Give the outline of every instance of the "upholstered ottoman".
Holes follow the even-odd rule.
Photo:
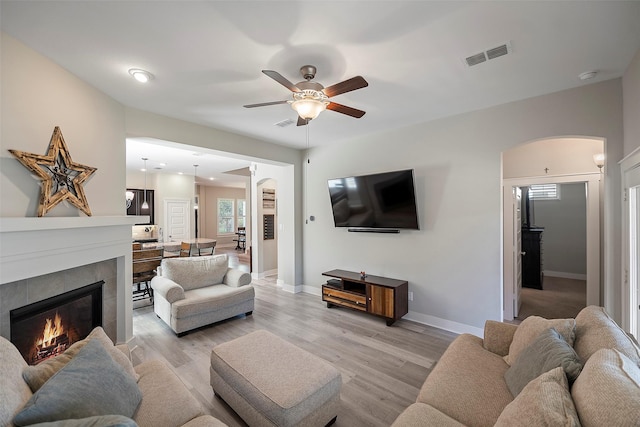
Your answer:
[[[215,394],[226,402],[250,426],[277,426],[281,427],[298,426],[323,426],[331,424],[335,421],[340,400],[341,376],[338,370],[322,359],[285,341],[267,331],[260,330],[214,347],[211,354],[210,382]]]

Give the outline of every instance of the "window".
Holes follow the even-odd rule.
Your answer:
[[[245,227],[246,213],[246,201],[243,199],[238,199],[236,200],[237,208],[237,226],[240,227]]]
[[[528,194],[530,200],[560,200],[560,188],[558,184],[541,184],[539,185],[530,185]]]
[[[234,199],[224,199],[220,198],[222,199],[218,199],[218,234],[233,233],[235,232],[234,219]]]

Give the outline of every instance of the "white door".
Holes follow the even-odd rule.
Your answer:
[[[522,257],[524,254],[521,249],[521,208],[522,192],[519,187],[512,187],[513,195],[513,237],[513,251],[512,249],[514,267],[513,271],[514,275],[513,284],[514,288],[513,293],[513,317],[517,317],[518,315],[521,304],[522,276]]]
[[[190,201],[187,199],[165,199],[164,202],[165,228],[165,241],[182,241],[190,238]]]

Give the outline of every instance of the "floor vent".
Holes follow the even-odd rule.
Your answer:
[[[286,120],[281,121],[274,124],[276,126],[282,127],[286,127],[291,125],[294,124],[294,121],[290,119],[286,119]]]
[[[501,45],[476,54],[470,56],[464,59],[465,62],[469,67],[474,66],[479,64],[508,54],[512,52],[512,48],[510,42],[508,42]]]

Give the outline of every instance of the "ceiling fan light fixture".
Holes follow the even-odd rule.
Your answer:
[[[291,106],[298,114],[302,119],[306,119],[311,120],[316,118],[320,113],[326,109],[326,103],[315,99],[300,99],[292,102]]]

